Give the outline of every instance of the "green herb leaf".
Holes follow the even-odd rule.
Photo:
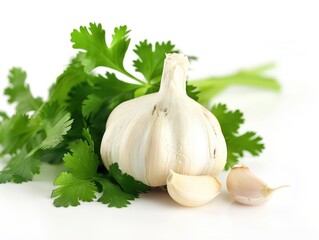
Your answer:
[[[40,98],[34,98],[31,93],[29,86],[25,83],[26,77],[26,72],[19,68],[11,68],[10,72],[8,77],[10,85],[5,89],[4,94],[8,96],[9,97],[8,102],[11,103],[16,103],[16,109],[17,113],[23,114],[28,112],[37,110],[42,104],[42,99]]]
[[[92,93],[88,97],[83,103],[82,112],[84,117],[88,118],[93,115],[93,116],[99,114],[99,110],[106,105],[108,110],[111,111],[119,104],[127,100],[134,98],[135,90],[141,86],[139,85],[127,83],[118,79],[113,73],[106,73],[106,78],[100,75],[92,80],[93,88]]]
[[[102,186],[103,190],[103,194],[102,195],[98,200],[100,202],[106,204],[110,207],[116,207],[118,208],[125,207],[130,204],[129,200],[134,200],[136,196],[133,195],[125,192],[118,186],[114,184],[107,180],[99,180],[99,182]]]
[[[0,111],[0,116],[2,119],[3,120],[8,119],[9,118],[7,114],[4,112]],[[0,122],[1,122],[1,121],[0,120]]]
[[[54,86],[51,87],[50,92],[51,92],[50,97],[50,101],[58,101],[59,104],[63,106],[68,99],[71,91],[72,91],[72,89],[80,84],[89,82],[92,75],[91,75],[84,70],[84,66],[82,65],[81,60],[83,57],[80,53],[73,59],[72,59],[70,64],[69,65],[61,75],[59,75]]]
[[[140,194],[138,193],[144,193],[150,190],[150,188],[146,185],[141,182],[137,181],[131,176],[125,173],[123,174],[119,168],[118,164],[116,162],[109,167],[109,173],[121,187],[125,192],[131,194],[136,197]]]
[[[112,41],[108,46],[106,43],[105,36],[105,32],[101,24],[90,23],[89,28],[81,26],[79,30],[74,30],[71,34],[71,41],[74,43],[72,48],[85,50],[85,56],[82,62],[85,67],[89,71],[99,66],[103,66],[111,68],[123,73],[128,74],[124,68],[123,63],[124,57],[128,48],[130,41],[128,37],[129,31],[125,25],[115,29],[112,37]]]
[[[86,180],[82,180],[75,177],[70,173],[63,172],[54,180],[54,186],[61,186],[53,191],[51,197],[56,198],[54,201],[54,205],[57,207],[61,207],[76,206],[81,203],[78,201],[91,202],[95,197],[96,199],[95,193],[97,189],[96,185],[91,181]]]
[[[84,129],[83,134],[87,140],[79,140],[75,142],[75,143],[71,145],[70,153],[66,154],[64,157],[65,167],[67,167],[70,173],[74,176],[78,178],[83,180],[87,179],[91,180],[96,176],[99,163],[98,159],[94,152],[94,145],[90,135],[88,131]]]
[[[31,120],[27,115],[21,114],[15,114],[11,118],[5,119],[1,122],[0,129],[0,143],[3,147],[1,155],[8,154],[12,154],[16,153],[19,149],[23,147],[28,140],[35,134],[38,128],[35,124],[33,124]]]
[[[140,57],[133,62],[136,70],[144,75],[145,79],[149,82],[155,79],[159,81],[163,70],[164,60],[166,56],[165,54],[168,53],[178,52],[175,47],[170,41],[161,43],[156,43],[154,48],[151,43],[149,43],[145,40],[136,45],[134,52]]]
[[[226,141],[227,149],[227,162],[225,166],[225,170],[227,170],[233,166],[238,163],[239,159],[244,156],[244,152],[246,151],[250,153],[254,156],[258,156],[264,148],[264,144],[260,141],[263,139],[254,132],[247,132],[243,134],[239,134],[238,131],[240,127],[244,122],[243,114],[239,110],[231,111],[228,110],[225,104],[219,104],[212,107],[212,112],[216,117],[221,125],[222,131]]]
[[[95,193],[98,189],[94,181],[94,179],[97,174],[97,169],[99,162],[96,155],[94,153],[94,145],[88,130],[84,129],[83,132],[84,140],[79,140],[75,142],[71,145],[70,153],[65,154],[63,159],[65,167],[68,168],[68,172],[63,172],[58,176],[54,182],[54,186],[59,186],[57,189],[53,190],[52,195],[53,198],[57,197],[54,201],[54,205],[58,207],[63,206],[65,207],[70,206],[75,206],[80,204],[79,200],[86,201],[92,201],[95,197]]]
[[[216,117],[221,125],[222,125],[222,129],[224,136],[231,136],[237,134],[240,127],[244,122],[244,118],[242,112],[238,110],[232,111],[228,110],[226,104],[220,104],[213,106],[212,111],[212,112]]]
[[[187,82],[186,87],[186,91],[188,96],[194,100],[197,101],[198,99],[198,95],[200,92],[196,86],[192,85]]]
[[[71,118],[70,113],[66,112],[63,108],[61,108],[57,102],[49,102],[44,105],[40,112],[41,125],[42,125],[46,136],[42,142],[40,147],[44,149],[51,148],[56,146],[63,141],[63,136],[67,134],[67,132],[71,129],[71,125],[73,121]]]
[[[75,206],[80,204],[79,200],[86,201],[91,201],[95,198],[95,194],[98,190],[96,183],[100,184],[102,188],[102,196],[97,200],[110,206],[108,207],[124,207],[128,205],[130,200],[138,197],[139,193],[149,190],[147,186],[135,180],[126,174],[122,174],[117,164],[110,165],[110,170],[109,177],[105,176],[98,176],[97,170],[99,163],[98,157],[94,154],[94,143],[88,130],[84,128],[83,133],[83,140],[78,140],[71,145],[70,153],[65,154],[63,159],[68,172],[62,172],[55,180],[54,185],[59,187],[52,192],[52,197],[57,197],[54,201],[54,206]]]
[[[12,156],[10,160],[2,171],[0,171],[0,183],[10,182],[21,183],[23,182],[32,180],[34,174],[35,174],[39,173],[39,169],[40,163],[39,159],[36,158],[31,156],[26,158],[27,152],[25,148],[22,149],[22,150],[13,156]]]

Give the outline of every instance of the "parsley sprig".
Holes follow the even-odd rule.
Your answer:
[[[138,43],[133,50],[136,55],[133,65],[136,72],[131,74],[123,64],[130,45],[129,30],[126,25],[115,28],[110,42],[106,42],[106,34],[101,24],[90,23],[88,27],[83,26],[71,32],[71,40],[74,49],[80,50],[49,90],[49,96],[47,100],[33,96],[26,81],[27,73],[20,68],[12,68],[9,73],[9,85],[4,91],[9,103],[15,105],[15,112],[11,117],[0,111],[0,157],[6,155],[11,157],[0,174],[0,183],[11,182],[19,183],[32,180],[34,174],[39,174],[41,162],[47,162],[53,164],[64,164],[66,170],[59,174],[54,181],[55,188],[52,193],[55,206],[60,207],[74,206],[79,205],[81,201],[88,202],[95,200],[111,207],[125,207],[140,194],[148,191],[149,187],[122,172],[116,164],[111,165],[107,171],[103,165],[99,153],[100,145],[107,118],[113,109],[121,103],[139,96],[158,91],[165,57],[165,53],[180,52],[170,41],[152,44],[145,40]],[[189,80],[187,84],[187,94],[204,105],[208,106],[211,98],[229,86],[239,84],[277,90],[281,89],[276,80],[263,74],[272,66],[267,65],[243,71],[224,77],[212,77],[196,80]],[[261,137],[254,132],[239,133],[239,129],[244,121],[243,115],[239,110],[231,111],[223,103],[213,106],[212,111],[220,122],[227,143],[228,155],[226,170],[233,166],[247,152],[255,156],[259,155],[264,148]],[[106,71],[102,74],[94,74],[96,67],[104,67]],[[134,83],[121,80],[121,75],[130,78]]]

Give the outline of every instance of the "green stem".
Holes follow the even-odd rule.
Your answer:
[[[198,88],[200,92],[199,95],[199,102],[203,104],[208,104],[209,100],[215,96],[226,88],[230,86],[237,85],[243,85],[267,89],[275,91],[279,91],[280,87],[279,83],[274,78],[262,75],[264,71],[268,70],[268,69],[273,67],[273,64],[269,64],[252,69],[238,72],[232,75],[227,76],[223,77],[210,77],[202,79],[189,81],[190,84]]]
[[[120,70],[116,69],[125,75],[129,77],[143,85],[145,85],[145,82],[139,79],[131,74],[125,70]]]
[[[236,75],[225,77],[211,77],[203,79],[190,81],[191,84],[197,87],[202,91],[204,91],[212,87],[219,86],[227,86],[225,87],[232,85],[244,85],[263,88],[279,91],[280,90],[280,86],[278,82],[273,78],[260,76],[256,75],[236,74]]]

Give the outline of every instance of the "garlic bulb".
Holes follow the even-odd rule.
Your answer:
[[[169,175],[167,179],[167,189],[169,194],[173,200],[180,204],[184,206],[190,207],[194,207],[203,205],[207,203],[217,196],[220,193],[221,185],[217,179],[213,176],[207,175],[195,176],[191,176],[178,174],[171,170]]]
[[[227,185],[227,190],[233,197],[237,202],[247,205],[258,205],[263,203],[267,201],[273,192],[278,189],[284,187],[288,186],[282,186],[272,189],[268,185],[258,178],[250,171],[248,167],[244,166],[234,166],[228,176],[226,181]]]
[[[167,54],[165,61],[160,88],[159,92],[147,95],[124,102],[115,108],[108,118],[105,131],[101,145],[101,156],[106,167],[116,162],[122,171],[150,186],[162,186],[166,184],[166,180],[170,169],[178,173],[186,175],[218,175],[222,170],[226,162],[226,144],[219,123],[212,113],[186,95],[186,78],[189,65],[188,58],[181,54]]]

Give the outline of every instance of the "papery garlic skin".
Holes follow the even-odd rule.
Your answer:
[[[167,189],[169,194],[173,200],[180,204],[184,206],[191,207],[196,207],[201,206],[209,202],[213,199],[220,193],[221,185],[217,179],[213,176],[208,175],[194,176],[184,175],[178,174],[171,170],[169,175],[167,179]]]
[[[258,178],[250,171],[248,167],[242,165],[238,166],[234,166],[231,170],[227,178],[226,182],[228,191],[237,202],[247,205],[259,205],[265,202],[270,198],[272,193],[276,190],[282,187],[288,187],[286,186],[281,186],[273,189],[273,188],[268,187],[268,185]]]
[[[101,156],[106,167],[117,161],[121,170],[148,185],[156,187],[166,185],[166,181],[170,168],[178,173],[186,175],[217,175],[223,170],[227,156],[226,144],[219,124],[214,115],[195,101],[186,95],[186,80],[189,63],[187,57],[181,54],[167,54],[164,65],[160,89],[157,93],[147,95],[124,102],[114,109],[107,121],[106,128],[101,145]]]

